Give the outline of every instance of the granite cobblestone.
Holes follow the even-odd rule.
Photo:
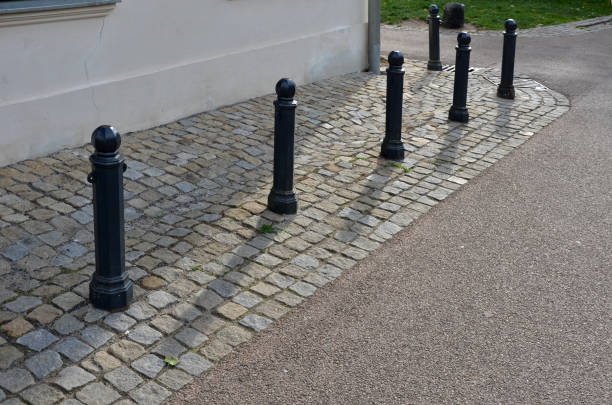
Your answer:
[[[496,98],[496,87],[486,68],[475,71],[470,78],[469,108],[472,119],[466,126],[446,119],[452,95],[452,73],[441,72],[426,80],[424,63],[406,62],[404,133],[406,158],[396,166],[378,158],[384,127],[385,78],[364,73],[349,74],[298,88],[295,163],[295,186],[301,206],[296,216],[275,215],[265,209],[271,182],[273,150],[272,94],[143,131],[124,135],[121,151],[130,167],[125,176],[127,272],[135,284],[135,299],[129,309],[113,314],[91,308],[87,302],[88,283],[95,266],[90,185],[86,184],[91,146],[74,148],[0,169],[0,401],[30,401],[48,391],[48,398],[65,397],[65,403],[92,402],[95,396],[134,403],[159,403],[231,352],[332,281],[489,166],[508,154],[569,109],[567,99],[535,82],[524,79],[514,102]],[[179,363],[172,368],[163,359],[174,356]]]

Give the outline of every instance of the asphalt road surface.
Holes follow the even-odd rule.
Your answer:
[[[344,404],[539,403],[612,404],[611,293],[612,275],[612,30],[566,37],[524,38],[518,37],[517,70],[568,96],[572,105],[569,112],[413,224],[290,315],[265,331],[172,399],[168,403],[211,404]],[[382,50],[401,49],[408,58],[427,59],[426,33],[395,32],[383,35]],[[502,38],[473,36],[472,63],[476,66],[499,66]],[[453,64],[455,37],[444,35],[442,62]]]

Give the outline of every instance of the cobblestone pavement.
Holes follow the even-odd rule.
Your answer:
[[[298,105],[295,182],[301,209],[296,216],[280,216],[265,210],[272,169],[273,94],[126,136],[121,148],[130,169],[125,173],[126,206],[126,257],[129,274],[136,284],[134,301],[128,310],[110,314],[88,306],[88,283],[94,269],[91,187],[86,181],[90,146],[75,148],[35,160],[25,161],[0,169],[0,400],[4,404],[159,404],[232,351],[370,254],[384,242],[568,110],[568,99],[534,82],[518,88],[516,101],[498,99],[487,70],[477,70],[470,78],[470,122],[466,125],[446,121],[451,99],[453,72],[428,73],[423,62],[408,62],[405,87],[404,140],[408,153],[404,162],[394,163],[377,158],[384,127],[385,77],[360,72],[299,87],[297,97]]]
[[[591,19],[549,26],[545,26],[526,29],[519,29],[520,37],[536,37],[567,36],[578,35],[612,28],[612,16],[604,16]],[[500,23],[500,30],[487,30],[461,29],[447,29],[441,26],[440,35],[455,35],[463,30],[469,31],[471,35],[499,36],[501,31],[503,31],[503,20]],[[428,26],[423,20],[412,24],[402,26],[390,25],[382,25],[381,29],[388,30],[419,31],[428,31]]]

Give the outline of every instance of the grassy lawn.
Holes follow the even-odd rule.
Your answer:
[[[551,25],[603,16],[612,14],[612,6],[610,0],[463,0],[458,2],[465,4],[466,10],[466,21],[484,29],[503,29],[504,21],[509,18],[514,18],[520,28],[528,28],[540,25]],[[428,14],[427,8],[435,1],[429,0],[381,0],[381,20],[387,23],[394,24],[406,19],[425,19]],[[435,3],[439,6],[441,17],[443,6],[447,1]]]

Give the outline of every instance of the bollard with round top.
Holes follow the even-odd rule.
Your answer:
[[[514,67],[517,35],[516,31],[517,27],[517,23],[512,19],[508,19],[505,23],[505,27],[503,49],[502,64],[501,81],[496,94],[501,98],[510,99],[515,99],[515,90],[513,85]]]
[[[427,66],[428,70],[438,71],[442,71],[442,65],[440,59],[440,22],[439,9],[437,5],[433,4],[429,8],[429,12],[430,14],[428,19],[429,23],[429,60]]]
[[[393,160],[403,160],[405,151],[401,138],[403,102],[403,88],[405,71],[403,68],[404,58],[401,52],[397,51],[392,51],[388,57],[389,67],[387,70],[387,88],[386,111],[386,121],[385,136],[381,148],[381,157]]]
[[[297,211],[297,198],[293,189],[294,159],[295,114],[297,105],[293,98],[296,91],[295,83],[291,79],[282,78],[276,85],[277,100],[274,101],[275,111],[274,143],[273,186],[268,197],[268,208],[273,212],[280,214],[295,214]]]
[[[460,32],[457,37],[458,44],[456,48],[455,78],[454,83],[453,104],[449,112],[449,120],[465,123],[469,121],[469,113],[467,107],[467,99],[468,77],[471,47],[470,46],[471,38],[468,32]]]
[[[128,306],[133,296],[133,285],[125,270],[124,214],[123,179],[123,173],[127,167],[122,156],[118,152],[121,142],[121,136],[113,127],[104,125],[97,128],[92,135],[91,142],[96,151],[90,156],[92,170],[87,179],[93,186],[94,225],[95,247],[95,260],[96,268],[90,284],[89,297],[93,306],[97,308],[111,311],[120,309]]]

